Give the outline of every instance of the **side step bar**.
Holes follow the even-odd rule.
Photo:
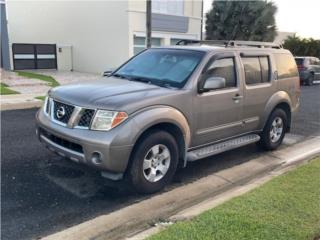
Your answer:
[[[249,134],[251,135],[247,135],[235,138],[221,142],[211,145],[198,149],[191,151],[187,153],[187,161],[194,161],[214,155],[233,149],[250,144],[256,142],[260,141],[260,136],[256,134]]]

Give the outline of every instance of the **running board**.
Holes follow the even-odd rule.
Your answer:
[[[233,149],[247,145],[252,143],[257,142],[260,140],[260,136],[256,134],[249,134],[251,135],[247,135],[235,138],[218,143],[194,150],[187,153],[187,161],[194,161],[214,155]]]

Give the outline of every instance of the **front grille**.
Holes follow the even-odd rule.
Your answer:
[[[44,111],[48,114],[52,121],[54,121],[59,124],[65,126],[66,126],[69,122],[71,127],[72,126],[84,128],[89,128],[95,113],[95,109],[88,109],[80,107],[73,105],[66,104],[50,98],[48,100]],[[78,115],[74,118],[73,122],[70,122],[70,117],[71,119],[72,114]]]
[[[40,135],[42,135],[58,145],[71,150],[79,153],[83,153],[83,149],[81,145],[74,143],[62,138],[56,136],[52,134],[41,128],[39,129]]]
[[[78,123],[78,126],[85,127],[89,127],[92,119],[94,115],[95,111],[96,110],[89,109],[85,109]]]
[[[61,122],[65,124],[67,124],[72,114],[75,107],[70,105],[59,102],[54,100],[53,103],[53,118],[57,121]]]

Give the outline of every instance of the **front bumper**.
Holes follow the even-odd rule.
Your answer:
[[[43,110],[39,110],[36,115],[37,131],[36,130],[39,140],[49,149],[64,157],[66,157],[76,162],[82,163],[100,170],[106,174],[104,175],[122,173],[126,170],[133,146],[132,140],[130,136],[130,124],[123,124],[107,132],[95,131],[84,129],[68,128],[52,122],[43,112]],[[99,157],[99,161],[97,161],[97,154]]]

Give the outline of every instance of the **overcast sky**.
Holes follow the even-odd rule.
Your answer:
[[[305,37],[312,37],[316,39],[320,39],[320,0],[274,0],[274,1],[278,8],[278,11],[276,15],[276,20],[277,26],[279,31],[288,32],[296,32],[298,36]],[[212,0],[204,0],[204,13],[211,9]]]

